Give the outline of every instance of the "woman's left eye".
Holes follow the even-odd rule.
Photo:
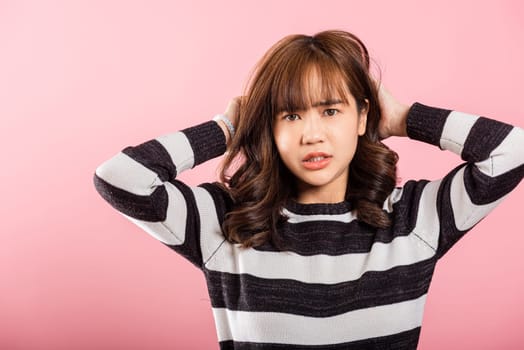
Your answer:
[[[335,116],[339,111],[338,109],[327,109],[323,112],[327,115],[330,116]]]

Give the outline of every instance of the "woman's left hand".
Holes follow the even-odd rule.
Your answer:
[[[391,136],[407,136],[406,127],[406,120],[410,107],[407,105],[400,102],[395,98],[392,95],[382,84],[380,84],[378,93],[379,97],[379,102],[381,109],[381,118],[379,124],[379,135],[382,140]],[[376,80],[374,84],[377,84]]]

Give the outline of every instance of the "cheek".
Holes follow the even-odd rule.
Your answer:
[[[274,140],[278,150],[281,157],[291,150],[292,138],[289,132],[285,132],[281,130],[277,129],[276,129],[273,134]]]
[[[289,134],[276,132],[274,134],[274,139],[277,150],[281,160],[285,166],[289,169],[292,167],[292,158],[293,152],[292,139]]]
[[[334,130],[333,131],[335,140],[338,140],[338,144],[345,149],[351,149],[355,148],[358,141],[359,136],[356,124],[348,124],[346,125],[342,125]]]

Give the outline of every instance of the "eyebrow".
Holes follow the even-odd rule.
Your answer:
[[[347,103],[342,100],[338,99],[326,99],[328,100],[324,100],[316,102],[313,105],[312,103],[312,107],[325,106],[335,105],[338,104],[343,103]],[[276,113],[278,114],[286,112],[290,112],[284,108],[282,108]]]
[[[342,103],[343,101],[339,99],[327,99],[329,100],[325,100],[317,102],[312,105],[314,107],[322,106],[326,106],[338,104]]]

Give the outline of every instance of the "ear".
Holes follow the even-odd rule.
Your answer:
[[[369,109],[369,100],[365,98],[365,105],[362,109],[359,114],[358,127],[358,135],[361,136],[365,134],[366,130],[367,120],[367,116]]]

